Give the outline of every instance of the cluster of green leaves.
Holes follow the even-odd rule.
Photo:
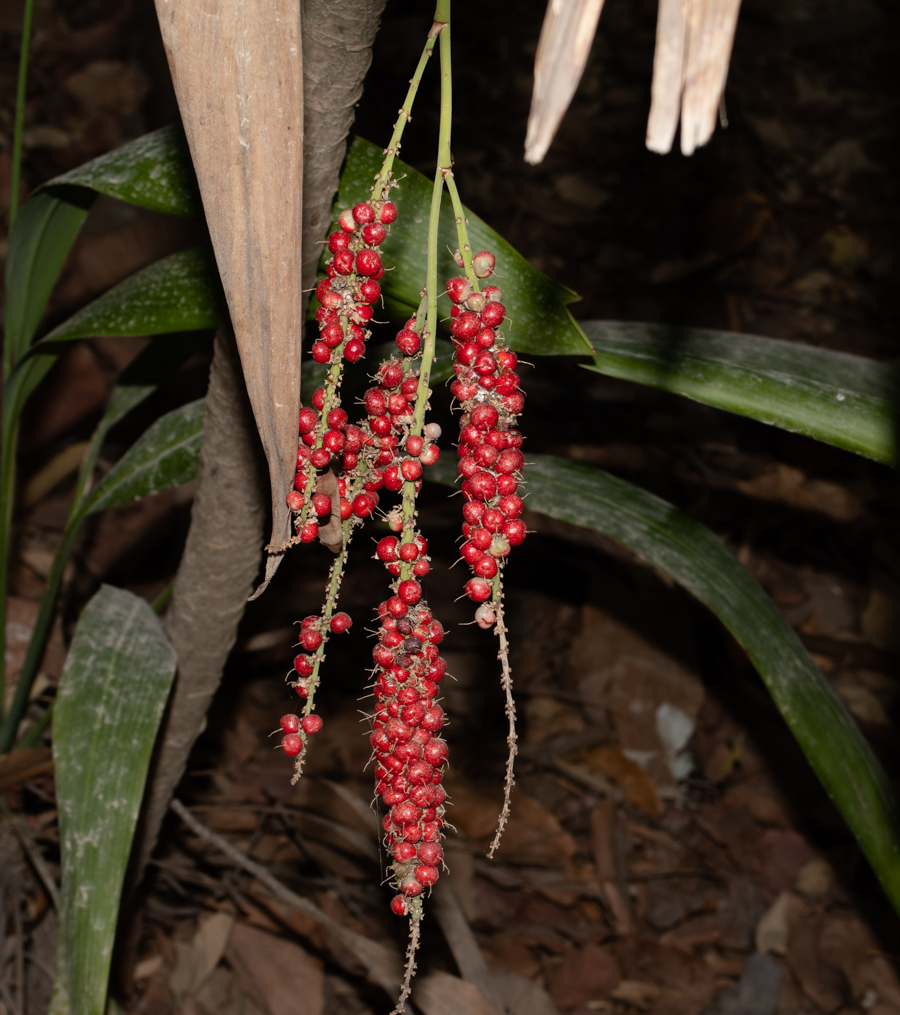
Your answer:
[[[211,253],[206,247],[185,251],[138,272],[35,342],[36,332],[50,293],[96,193],[171,215],[200,218],[200,204],[184,140],[176,129],[163,129],[52,181],[27,200],[17,219],[10,240],[2,437],[7,452],[16,446],[20,409],[69,341],[88,336],[161,335],[122,377],[87,452],[76,485],[72,511],[41,605],[40,616],[13,707],[3,721],[1,751],[13,746],[53,613],[63,569],[80,524],[96,511],[184,482],[196,473],[203,423],[203,403],[188,404],[159,419],[93,489],[91,484],[99,450],[110,429],[150,394],[195,344],[190,337],[216,325],[222,302]],[[176,663],[154,616],[125,591],[104,587],[85,609],[73,639],[59,691],[54,741],[62,831],[66,976],[60,987],[81,998],[84,1012],[102,1012],[119,896],[151,748]],[[530,508],[605,533],[672,576],[717,615],[748,653],[810,763],[857,838],[895,907],[900,911],[900,824],[889,784],[872,751],[803,646],[751,575],[713,533],[666,502],[603,471],[542,454],[527,470]],[[816,438],[890,465],[897,461],[890,389],[877,365],[859,358],[746,335],[611,322],[577,324],[567,308],[576,295],[537,272],[483,221],[470,214],[469,235],[479,248],[495,250],[504,267],[504,302],[514,311],[513,348],[530,355],[579,357],[586,369],[653,386]],[[414,312],[423,286],[430,182],[410,167],[397,164],[403,183],[392,195],[401,211],[389,245],[395,268],[382,283],[387,309],[401,318]],[[348,154],[338,207],[359,201],[381,164],[382,150],[357,139]],[[2,599],[9,547],[15,455],[3,455]],[[76,886],[95,885],[103,870],[103,911],[90,902],[92,934],[81,934],[85,898]],[[455,226],[448,200],[441,214],[441,247],[454,247]],[[123,804],[116,820],[105,820],[111,794]],[[434,479],[453,482],[449,469],[437,467]],[[303,380],[306,392],[317,381],[314,367]],[[83,706],[102,697],[102,709]]]

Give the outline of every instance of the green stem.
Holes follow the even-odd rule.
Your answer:
[[[18,444],[19,422],[16,418],[9,422],[9,427],[4,426],[0,480],[0,689],[5,688],[5,660],[6,624],[9,568],[11,556],[12,524],[16,476],[15,450]],[[0,693],[0,720],[5,710],[5,697]]]
[[[386,157],[373,188],[373,200],[380,199],[389,183],[394,160],[400,151],[402,135],[406,125],[411,119],[411,111],[424,70],[433,52],[436,38],[442,26],[435,22],[429,34],[418,64],[410,82],[410,86],[394,127],[393,133],[385,153]]]
[[[80,525],[70,523],[56,552],[40,601],[38,613],[23,663],[12,704],[0,727],[0,754],[7,753],[13,748],[18,727],[27,709],[31,690],[37,675],[49,635],[54,615],[56,600],[72,547]]]
[[[44,730],[52,721],[55,703],[50,703],[40,717],[34,723],[28,731],[17,745],[18,748],[23,749],[35,746]]]
[[[466,276],[472,285],[475,292],[480,292],[480,286],[479,281],[474,272],[472,261],[472,253],[467,232],[467,221],[452,171],[447,174],[446,183],[454,212],[460,253],[463,259],[463,265]]]
[[[21,173],[22,143],[27,80],[33,9],[33,0],[25,0],[19,67],[13,139],[10,191],[9,226],[10,233],[17,214]]]

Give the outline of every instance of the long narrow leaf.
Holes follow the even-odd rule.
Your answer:
[[[180,125],[171,125],[150,133],[51,180],[42,189],[54,192],[59,186],[79,186],[139,207],[174,216],[203,219],[202,206],[188,148]]]
[[[4,380],[8,380],[13,366],[22,358],[31,341],[66,258],[94,200],[94,195],[74,188],[62,188],[55,194],[40,193],[32,196],[21,207],[10,235],[6,274],[6,299],[4,353]]]
[[[35,349],[54,343],[85,337],[150,335],[215,328],[221,313],[221,291],[211,251],[207,248],[192,248],[163,259],[137,272],[83,308],[44,337]]]
[[[776,705],[818,777],[856,837],[895,908],[900,912],[900,817],[895,796],[880,765],[860,731],[783,617],[749,572],[711,531],[662,499],[602,471],[547,455],[528,455],[535,462],[525,470],[529,508],[571,523],[599,530],[634,551],[671,576],[714,612],[745,650],[767,686]],[[452,483],[452,470],[439,461],[431,478]]]
[[[11,704],[0,725],[0,754],[7,752],[14,746],[19,725],[25,713],[39,665],[45,650],[60,585],[72,548],[85,516],[85,502],[91,474],[104,441],[111,428],[154,392],[165,377],[169,376],[200,344],[194,334],[164,337],[149,345],[121,375],[87,448],[75,486],[71,511],[61,540],[56,550],[41,597],[37,616]],[[182,481],[179,474],[171,474],[173,483]]]
[[[896,464],[897,385],[894,366],[859,357],[790,342],[741,334],[636,323],[589,321],[582,326],[598,352],[588,369],[672,392],[826,442],[886,464]]]
[[[199,400],[172,411],[158,419],[114,466],[85,502],[84,514],[90,514],[154,494],[196,478],[203,433],[205,400]]]
[[[575,293],[538,272],[505,240],[472,212],[467,211],[468,231],[473,253],[486,248],[495,253],[498,263],[498,277],[492,280],[503,289],[505,305],[509,308],[510,318],[504,329],[511,347],[524,352],[546,355],[586,355],[592,352],[590,344],[565,306],[579,298]],[[397,269],[387,272],[381,284],[389,305],[407,315],[416,311],[425,282],[427,231],[432,182],[410,166],[396,160],[394,174],[401,184],[390,193],[399,210],[399,216],[384,247],[384,261]],[[340,184],[337,209],[353,204],[366,196],[383,161],[383,150],[357,137],[351,146]],[[454,216],[449,197],[445,195],[439,232],[440,272],[447,278],[460,272],[449,252],[458,247]],[[449,318],[450,305],[448,301],[444,310]]]
[[[75,1009],[84,1015],[103,1015],[122,885],[143,794],[151,752],[176,668],[176,656],[149,604],[129,592],[105,586],[90,601],[81,616],[66,661],[55,706],[53,743],[62,859],[62,921],[69,997],[76,1000]]]

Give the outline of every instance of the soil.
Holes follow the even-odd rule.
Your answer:
[[[530,534],[506,572],[521,743],[513,817],[494,861],[483,857],[501,804],[506,732],[493,636],[469,624],[470,607],[454,601],[459,579],[435,580],[456,559],[457,503],[427,485],[421,519],[435,563],[427,595],[447,630],[451,821],[447,873],[429,904],[412,1002],[426,1015],[504,1010],[524,1015],[650,1012],[654,1015],[900,1014],[900,923],[744,655],[711,614],[667,578],[604,537],[530,514]],[[894,370],[898,330],[897,65],[900,21],[892,5],[874,0],[744,0],[726,92],[727,124],[693,157],[651,155],[644,147],[655,29],[655,4],[608,0],[581,86],[544,163],[526,167],[522,153],[543,4],[502,2],[459,12],[454,27],[456,85],[455,172],[464,199],[540,269],[583,295],[572,311],[581,319],[649,321],[757,334],[872,357]],[[900,544],[897,483],[889,469],[799,436],[548,358],[525,375],[527,448],[601,466],[666,498],[718,533],[774,599],[894,777],[897,773]],[[387,964],[404,950],[406,926],[389,912],[367,761],[368,620],[385,584],[362,535],[340,602],[357,623],[331,645],[319,711],[325,721],[298,786],[272,732],[294,693],[285,686],[297,619],[318,611],[331,554],[319,546],[293,551],[263,599],[250,604],[222,686],[177,796],[200,821],[344,926],[381,945]],[[363,974],[357,955],[172,815],[114,961],[114,995],[126,1013],[359,1015],[388,1011],[389,998]],[[149,0],[44,0],[36,6],[22,195],[46,179],[176,118],[177,111]],[[189,520],[189,486],[107,514],[88,530],[71,565],[34,715],[51,699],[77,613],[102,580],[154,599],[172,580]],[[67,448],[88,438],[116,376],[147,340],[100,339],[71,348],[31,404],[19,460],[25,487]],[[1,1010],[43,1015],[54,962],[57,915],[27,852],[6,821],[0,829]],[[100,199],[67,265],[47,316],[48,327],[139,267],[198,240],[183,224]],[[9,646],[13,678],[65,519],[70,494],[65,478],[19,511]],[[357,121],[358,133],[380,144],[388,134],[429,21],[420,4],[396,0],[387,9]],[[44,753],[29,769],[0,759],[6,813],[25,817],[34,847],[59,877],[53,773]],[[8,209],[11,131],[20,25],[18,6],[0,12],[0,211]],[[429,174],[436,136],[434,76],[423,87],[403,158]],[[203,395],[209,352],[198,353],[173,379],[148,413]],[[150,420],[138,413],[103,454],[111,462]],[[437,417],[451,432],[448,399],[438,396]]]

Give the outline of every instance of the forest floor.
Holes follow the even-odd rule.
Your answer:
[[[506,733],[494,646],[447,583],[432,581],[431,604],[450,632],[444,646],[454,681],[444,685],[451,753],[448,870],[428,910],[413,1003],[426,1015],[625,1013],[661,1015],[900,1015],[900,923],[744,655],[707,611],[661,574],[609,540],[530,514],[530,536],[508,568],[508,607],[522,744],[512,818],[496,860],[484,859],[501,801]],[[505,2],[458,12],[455,170],[463,198],[541,270],[580,293],[577,318],[660,322],[759,334],[894,362],[898,352],[898,83],[900,19],[886,1],[744,0],[726,96],[729,125],[691,159],[645,151],[656,4],[609,0],[580,90],[543,165],[528,168],[521,157],[543,3]],[[541,361],[525,375],[527,447],[603,467],[670,500],[718,533],[774,599],[896,779],[900,704],[900,497],[890,470],[827,446],[650,389],[588,373],[576,363]],[[250,605],[215,705],[177,796],[201,822],[340,923],[378,944],[376,958],[389,972],[405,947],[405,924],[388,911],[364,717],[369,647],[362,621],[330,651],[319,713],[327,719],[298,787],[271,734],[293,693],[285,685],[297,619],[318,611],[330,554],[318,546],[290,554],[265,598]],[[172,815],[114,963],[115,997],[129,1015],[360,1015],[388,1011],[389,998],[362,973],[359,957]],[[147,0],[39,0],[26,131],[25,190],[177,117],[152,6]],[[70,503],[66,480],[47,486],[47,465],[89,435],[117,375],[147,340],[100,339],[73,346],[32,402],[21,448],[23,487],[9,625],[9,681],[14,681]],[[63,611],[42,669],[38,705],[53,693],[77,611],[104,580],[155,598],[172,581],[189,519],[190,487],[104,514],[86,534],[66,575]],[[69,260],[49,314],[57,320],[143,265],[198,241],[185,224],[100,199]],[[44,1015],[54,961],[57,915],[9,823],[0,828],[0,973],[24,1015]],[[425,29],[421,4],[389,3],[355,129],[377,143],[387,136]],[[0,757],[0,784],[8,813],[26,815],[35,846],[58,875],[58,840],[51,759],[42,747],[27,771]],[[438,573],[455,561],[456,503],[428,487],[422,518]],[[18,4],[0,11],[0,132],[10,138],[18,47]],[[341,605],[361,620],[382,595],[383,569],[368,559],[353,564]],[[426,84],[404,157],[427,173],[436,132]],[[209,357],[195,356],[165,390],[170,406],[203,394]],[[0,213],[8,207],[10,152],[0,146]],[[110,461],[147,422],[139,419],[109,450]]]

